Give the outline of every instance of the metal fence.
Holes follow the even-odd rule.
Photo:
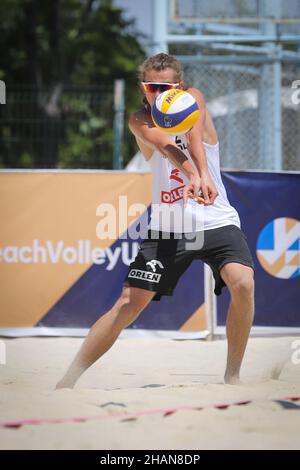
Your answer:
[[[13,168],[20,167],[45,168],[112,168],[114,134],[113,129],[114,107],[113,85],[100,84],[100,86],[84,87],[68,87],[59,85],[55,88],[50,90],[43,90],[26,86],[11,87],[7,86],[6,97],[6,104],[0,107],[0,166]]]
[[[122,138],[118,124],[123,107],[121,102],[120,114],[114,103],[114,86],[101,84],[93,87],[64,87],[51,90],[39,90],[29,87],[8,88],[6,103],[0,107],[0,166],[14,168],[30,167],[35,168],[99,168],[108,169],[122,167],[112,163],[117,159],[116,151],[121,153],[122,145],[115,140]],[[184,64],[186,82],[202,90],[214,120],[219,136],[221,151],[221,163],[223,167],[243,169],[277,169],[276,160],[278,140],[275,133],[280,134],[279,142],[282,149],[282,163],[279,167],[285,170],[300,170],[300,105],[292,101],[292,94],[296,92],[292,87],[293,82],[300,79],[300,64],[283,62],[281,77],[281,125],[279,129],[275,121],[274,84],[274,63],[254,63],[249,62],[239,63],[237,59],[227,60],[222,63],[202,57],[200,61],[198,55],[179,57]]]
[[[169,0],[169,20],[166,29],[161,25],[156,41],[166,46],[170,52],[176,55],[184,62],[187,82],[201,89],[204,93],[216,125],[220,138],[222,165],[226,167],[248,169],[289,170],[300,170],[299,130],[300,106],[292,97],[296,90],[292,88],[292,83],[300,79],[300,0],[225,0],[219,1]],[[161,17],[161,10],[157,12],[156,21]]]
[[[184,63],[185,69],[185,76],[187,84],[200,88],[204,95],[218,132],[219,136],[221,152],[221,162],[223,167],[243,169],[276,169],[275,160],[277,142],[275,134],[280,133],[282,149],[282,162],[281,169],[286,170],[300,170],[300,104],[293,103],[292,94],[296,91],[292,87],[292,83],[300,77],[300,64],[283,63],[282,67],[281,96],[281,129],[276,127],[274,105],[274,63],[240,63],[232,61],[221,63],[206,63],[204,58],[200,60],[192,56],[181,58]]]

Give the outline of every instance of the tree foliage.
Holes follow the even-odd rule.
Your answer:
[[[127,113],[137,105],[138,98],[136,80],[136,68],[145,57],[132,23],[124,19],[121,10],[114,7],[112,1],[85,0],[0,0],[0,23],[0,78],[7,84],[7,105],[2,106],[0,158],[2,166],[16,167],[20,166],[47,167],[89,167],[110,168],[112,160],[113,80],[120,78],[126,79],[126,105]],[[125,125],[125,136],[124,153],[127,158],[132,154],[134,145]]]

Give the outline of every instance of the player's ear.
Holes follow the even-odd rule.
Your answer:
[[[141,83],[139,83],[139,90],[142,96],[146,96],[145,95],[144,89]]]
[[[180,81],[179,84],[178,88],[182,90],[186,90],[186,87],[183,81]]]
[[[144,108],[147,112],[151,112],[151,107],[146,98],[146,96],[143,96],[142,103]]]

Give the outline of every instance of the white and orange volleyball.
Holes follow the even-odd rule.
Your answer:
[[[183,90],[177,89],[170,89],[158,95],[152,108],[152,118],[156,127],[165,132],[170,134],[177,135],[185,134],[193,127],[199,116],[200,111],[197,103],[194,97],[189,93]]]

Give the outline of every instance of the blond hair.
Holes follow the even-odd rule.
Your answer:
[[[153,70],[160,71],[169,68],[173,69],[175,73],[175,82],[183,82],[183,69],[181,65],[176,58],[170,55],[163,53],[159,53],[145,60],[138,70],[138,77],[140,81],[145,81],[145,75],[148,70]]]

